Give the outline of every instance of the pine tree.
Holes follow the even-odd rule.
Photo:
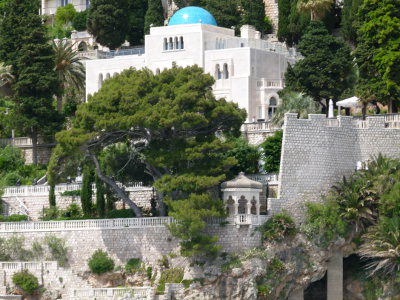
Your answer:
[[[278,28],[278,39],[282,42],[287,42],[288,46],[292,46],[299,43],[300,38],[304,33],[310,22],[310,18],[309,15],[301,14],[298,12],[296,0],[279,0],[278,7],[279,11]]]
[[[0,27],[0,60],[11,67],[11,72],[15,80],[13,86],[15,93],[13,99],[16,108],[12,111],[13,126],[23,134],[29,135],[32,139],[33,149],[33,162],[37,164],[37,140],[39,134],[50,136],[61,127],[62,119],[52,105],[53,95],[57,93],[58,87],[58,82],[54,68],[54,53],[51,46],[48,42],[47,32],[38,13],[39,9],[39,1],[23,0],[10,0],[5,5],[3,18]]]
[[[85,217],[91,216],[92,212],[92,189],[93,177],[93,173],[92,169],[88,166],[85,166],[83,170],[83,182],[82,184],[80,198],[81,196],[81,204],[83,213]]]
[[[357,36],[358,10],[363,0],[344,0],[343,4],[341,24],[341,31],[344,38],[353,44],[356,44]]]
[[[96,189],[96,205],[98,216],[102,218],[105,217],[105,208],[106,210],[105,195],[104,182],[100,180],[96,173],[95,179]]]
[[[145,15],[144,30],[145,34],[148,34],[150,31],[150,27],[159,26],[163,26],[164,24],[164,12],[161,1],[159,0],[148,0],[148,5],[147,10]]]
[[[97,42],[112,49],[116,48],[123,44],[127,35],[129,27],[128,16],[128,4],[127,0],[92,0],[91,3],[88,14],[88,31],[95,37]]]
[[[147,9],[148,4],[146,0],[128,0],[129,20],[129,28],[127,34],[127,39],[131,45],[143,45],[144,41],[144,32],[145,16]]]

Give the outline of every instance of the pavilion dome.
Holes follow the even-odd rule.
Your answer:
[[[241,172],[237,177],[230,181],[223,182],[221,185],[222,190],[223,189],[238,188],[260,189],[261,190],[263,185],[259,182],[251,180],[247,177],[245,176],[243,172]]]
[[[202,8],[194,6],[188,6],[177,11],[171,18],[167,26],[177,25],[190,24],[197,24],[197,23],[213,25],[214,26],[218,26],[216,21],[212,14],[211,14],[206,10]]]

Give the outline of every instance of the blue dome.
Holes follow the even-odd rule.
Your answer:
[[[206,10],[202,8],[193,6],[189,6],[181,9],[176,12],[171,18],[168,25],[171,26],[171,25],[194,24],[200,23],[218,26],[216,21],[214,17]]]

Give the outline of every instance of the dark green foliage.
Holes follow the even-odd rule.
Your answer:
[[[155,0],[148,0],[148,4],[147,9],[145,16],[144,23],[144,32],[145,34],[149,34],[151,25],[152,26],[163,26],[164,24],[164,12],[161,1]]]
[[[162,271],[157,289],[156,288],[157,293],[161,294],[164,293],[165,289],[165,284],[168,283],[181,283],[183,279],[184,271],[183,269],[175,268],[171,269],[167,269],[163,271]]]
[[[146,270],[146,275],[148,280],[151,280],[152,278],[152,267],[147,267]]]
[[[80,31],[85,31],[87,28],[88,10],[83,10],[85,11],[77,12],[75,15],[72,20],[72,25],[75,30]]]
[[[89,260],[88,263],[89,268],[92,273],[99,275],[109,271],[112,271],[114,267],[114,264],[113,260],[109,257],[107,253],[99,249],[99,250],[95,251],[94,253]]]
[[[87,22],[88,31],[95,37],[97,42],[112,49],[119,47],[125,40],[128,30],[128,0],[92,0],[88,13],[88,24]]]
[[[398,50],[400,47],[400,3],[396,0],[385,1],[369,0],[365,0],[359,8],[359,16],[358,47],[356,52],[357,64],[360,69],[360,77],[362,81],[359,87],[359,95],[367,102],[371,102],[368,95],[372,93],[378,98],[377,101],[387,100],[398,102],[400,95],[400,53]]]
[[[228,28],[234,27],[237,29],[239,23],[240,25],[240,12],[238,9],[238,2],[230,0],[206,0],[205,3],[204,8],[210,12],[215,18],[217,22],[218,26]]]
[[[142,265],[142,263],[140,259],[136,258],[132,258],[126,263],[125,267],[125,271],[130,274],[132,274],[140,270]],[[150,277],[151,279],[151,276]]]
[[[285,213],[276,214],[259,228],[262,234],[263,239],[267,241],[275,240],[276,241],[281,241],[286,238],[293,237],[297,232],[295,223],[291,217]]]
[[[120,210],[109,210],[106,215],[106,218],[109,219],[126,218],[134,218],[135,216],[134,212],[130,209],[124,209]]]
[[[6,216],[0,216],[0,222],[15,222],[28,221],[28,216],[24,215],[12,214],[14,215]]]
[[[25,292],[26,294],[31,295],[39,288],[39,284],[38,280],[33,274],[26,270],[25,270],[15,273],[14,273],[14,274],[12,278],[13,283]]]
[[[349,86],[348,75],[352,69],[352,59],[350,55],[350,48],[342,41],[329,34],[322,22],[312,22],[305,35],[303,36],[299,45],[299,49],[304,58],[293,66],[289,66],[285,76],[286,82],[286,86],[285,90],[290,90],[304,93],[314,98],[314,100],[327,107],[327,103],[329,99],[338,100],[341,95]]]
[[[129,18],[129,26],[127,34],[127,39],[131,45],[144,45],[144,38],[145,16],[147,11],[148,5],[148,0],[128,0]]]
[[[265,5],[263,0],[241,0],[239,3],[242,10],[240,24],[243,25],[247,24],[248,25],[252,25],[259,31],[263,33],[271,33],[272,29],[270,20],[265,16]],[[267,19],[270,22],[266,22]]]
[[[357,40],[358,17],[358,10],[363,0],[343,0],[343,7],[341,16],[341,32],[343,37],[351,43],[355,44]]]
[[[229,177],[233,177],[237,175],[241,172],[248,174],[254,174],[258,173],[258,163],[260,158],[260,154],[258,151],[257,147],[250,145],[242,138],[237,138],[235,139],[231,139],[230,141],[234,146],[229,150],[222,155],[226,158],[233,157],[237,160],[237,164],[229,170]]]
[[[262,156],[264,163],[263,167],[265,172],[270,173],[279,173],[281,154],[283,131],[280,130],[275,132],[273,136],[269,137],[260,145],[263,150]]]
[[[84,215],[87,217],[92,215],[92,186],[94,179],[93,169],[88,166],[85,166],[83,170],[83,181],[81,191],[81,196],[80,194],[82,208]]]
[[[279,0],[278,5],[278,10],[279,15],[278,24],[278,40],[286,42],[290,46],[297,44],[304,33],[306,29],[310,22],[310,17],[304,14],[300,14],[297,9],[297,0]]]
[[[50,207],[55,207],[56,205],[56,201],[55,188],[55,184],[50,184],[49,197],[49,203]]]
[[[67,196],[80,196],[81,192],[81,190],[74,190],[72,191],[65,191],[60,195]]]
[[[102,218],[105,216],[106,211],[105,195],[104,182],[99,179],[97,175],[95,176],[96,192],[96,205],[98,216]]]
[[[37,164],[37,151],[36,147],[38,134],[49,136],[61,128],[62,118],[55,110],[52,104],[52,96],[57,93],[58,85],[57,79],[54,69],[54,53],[48,41],[46,29],[42,23],[42,18],[38,15],[39,7],[39,1],[17,0],[11,0],[6,3],[4,17],[0,25],[0,60],[7,65],[12,66],[11,70],[15,80],[13,86],[15,93],[13,98],[15,106],[11,113],[14,128],[19,129],[21,133],[29,135],[33,141],[33,163]]]

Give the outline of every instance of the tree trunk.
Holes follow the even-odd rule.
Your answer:
[[[363,103],[362,106],[362,119],[365,120],[366,118],[367,107],[367,103]]]
[[[167,216],[167,208],[163,200],[163,195],[164,194],[160,193],[159,192],[158,197],[156,197],[158,204],[160,216],[165,217],[163,216]]]
[[[100,167],[100,165],[97,158],[94,154],[90,154],[90,156],[95,165],[98,177],[104,182],[107,184],[117,193],[118,197],[132,209],[137,217],[142,217],[142,213],[140,209],[125,193],[112,179],[105,175],[103,173]]]
[[[60,115],[62,112],[62,95],[57,95],[57,110]]]
[[[31,134],[32,146],[32,161],[34,165],[37,165],[38,163],[37,144],[37,134],[33,129]]]

